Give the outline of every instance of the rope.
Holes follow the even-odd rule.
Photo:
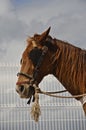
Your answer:
[[[35,92],[35,101],[32,106],[31,111],[31,116],[33,120],[34,118],[35,122],[38,122],[39,118],[39,117],[41,114],[41,112],[39,102],[39,94],[43,94],[49,96],[59,98],[80,98],[86,96],[86,94],[77,95],[71,96],[63,96],[55,95],[56,93],[60,93],[68,91],[66,90],[54,92],[45,92],[43,91],[39,88],[37,88],[39,87],[34,84]]]
[[[53,94],[60,93],[67,92],[67,90],[61,90],[63,91],[59,91],[51,92],[46,92],[49,94]]]
[[[84,96],[86,96],[86,92],[85,94],[76,95],[72,96],[66,96],[54,95],[55,93],[59,93],[57,92],[47,92],[43,91],[39,88],[36,88],[38,93],[42,94],[53,97],[60,98],[80,98]],[[63,90],[63,92],[66,92],[66,90]],[[61,92],[60,90],[59,92]]]
[[[35,122],[38,122],[39,118],[39,117],[41,114],[41,112],[39,102],[39,95],[36,88],[37,88],[35,84],[34,83],[35,91],[35,100],[32,106],[31,111],[31,117],[34,121],[35,119]]]

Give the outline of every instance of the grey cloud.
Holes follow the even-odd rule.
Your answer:
[[[22,48],[23,44],[22,46],[22,41],[24,41],[24,37],[25,39],[27,34],[28,28],[28,26],[24,23],[15,17],[14,14],[10,17],[6,16],[1,16],[0,19],[0,61],[10,61],[8,62],[12,61],[13,62],[18,56],[16,58],[15,53],[17,52],[17,47]],[[20,47],[19,45],[17,44],[20,44]],[[19,50],[21,49],[18,49],[18,51]]]
[[[0,40],[1,42],[6,41],[4,42],[9,41],[10,41],[14,39],[17,39],[15,40],[19,39],[24,38],[25,35],[27,30],[27,26],[22,22],[14,18],[11,19],[10,17],[10,19],[6,17],[0,17]]]
[[[52,27],[50,32],[51,36],[55,37],[59,39],[65,40],[82,48],[86,48],[86,43],[85,45],[86,37],[86,12],[85,14],[86,8],[86,2],[78,0],[71,0],[73,1],[66,0],[66,3],[64,0],[62,1],[55,0],[53,1],[47,1],[46,0],[46,4],[42,4],[40,1],[40,3],[35,5],[35,3],[28,5],[30,4],[16,8],[14,7],[10,10],[4,15],[0,16],[0,44],[3,43],[0,46],[0,55],[5,53],[7,59],[8,58],[12,60],[13,55],[15,60],[16,60],[17,56],[22,55],[18,53],[20,53],[23,47],[22,42],[23,44],[29,34],[29,36],[31,36],[35,33],[40,33],[50,26]],[[12,47],[12,44],[16,46]],[[17,51],[16,56],[15,55],[16,50]],[[18,48],[20,49],[18,52]],[[19,43],[19,45],[16,44]],[[1,46],[3,45],[4,43],[4,46]],[[45,1],[41,1],[44,2],[45,2]],[[9,49],[8,47],[9,45]]]
[[[53,2],[51,1],[46,1],[46,5],[40,6],[39,5],[39,9],[37,3],[34,7],[32,4],[31,9],[29,5],[27,5],[22,11],[21,8],[18,12],[18,16],[19,16],[21,20],[25,21],[29,26],[29,32],[33,33],[36,32],[40,32],[49,26],[52,26],[51,34],[55,37],[60,38],[64,40],[66,40],[83,48],[85,47],[86,48],[85,42],[86,32],[86,12],[85,14],[86,7],[86,3],[79,0],[71,0],[73,1],[67,0],[63,1],[65,0],[60,1],[58,0],[54,0]],[[22,12],[23,13],[23,17],[21,17],[20,13]],[[27,11],[28,13],[25,15],[24,15]]]
[[[66,14],[60,15],[56,17],[52,17],[51,20],[50,18],[47,24],[48,25],[53,25],[52,28],[53,26],[51,33],[53,36],[67,41],[71,42],[71,43],[81,47],[82,48],[86,48],[85,39],[86,41],[86,25],[85,27],[86,23],[86,18],[85,20],[86,14],[83,14],[83,16],[78,13],[73,13],[71,12],[70,14]]]

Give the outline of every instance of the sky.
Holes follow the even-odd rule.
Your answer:
[[[50,35],[55,38],[63,40],[82,48],[82,49],[86,49],[86,42],[85,44],[86,38],[86,0],[0,0],[0,62],[6,62],[19,63],[23,51],[24,51],[26,44],[26,40],[28,36],[33,36],[35,32],[36,33],[41,33],[46,30],[49,26],[51,26],[51,30]]]

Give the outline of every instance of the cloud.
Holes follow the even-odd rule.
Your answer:
[[[11,0],[3,0],[1,4],[0,5],[0,62],[4,61],[8,62],[6,61],[10,62],[11,61],[13,62],[15,58],[15,60],[16,62],[16,58],[19,56],[15,57],[17,56],[14,56],[18,49],[16,48],[18,47],[22,48],[23,45],[22,43],[23,41],[24,43],[24,39],[26,36],[27,31],[28,27],[25,23],[22,22],[24,21],[19,20],[16,15],[15,12],[15,10],[11,2],[9,1]],[[20,42],[20,45],[22,45],[22,46],[20,46],[19,45]],[[20,48],[19,50],[21,50]]]
[[[64,14],[56,17],[52,17],[48,22],[47,25],[54,25],[51,27],[53,27],[51,31],[51,35],[54,37],[58,37],[57,38],[65,40],[71,42],[71,44],[74,44],[83,48],[86,48],[85,39],[86,41],[86,34],[85,36],[86,32],[86,27],[85,25],[86,21],[85,16],[86,18],[86,14],[82,14],[84,15],[82,16],[77,13],[74,15],[75,14],[66,15]],[[54,24],[55,23],[57,24]]]
[[[84,1],[78,0],[71,0],[73,1],[67,0],[61,0],[63,1],[55,0],[46,0],[46,2],[42,0],[35,1],[33,0],[17,1],[11,0],[13,1],[7,0],[3,0],[1,4],[0,5],[0,56],[1,58],[3,54],[3,58],[2,61],[7,61],[8,59],[15,62],[18,57],[16,55],[21,55],[21,50],[23,50],[24,44],[25,41],[28,35],[32,35],[35,33],[40,33],[50,26],[52,27],[51,30],[50,34],[54,37],[64,40],[68,41],[82,48],[86,48],[86,43],[85,45],[86,37],[86,12],[85,14],[86,6],[86,2],[83,0]],[[18,52],[18,48],[19,46],[19,50]],[[14,59],[12,58],[13,56],[14,58]]]
[[[25,33],[24,35],[25,31],[27,31],[27,27],[23,22],[18,20],[14,17],[15,18],[1,17],[0,26],[0,41],[11,41],[13,38],[13,40],[16,39],[22,39],[20,38],[24,37]]]
[[[56,37],[59,38],[59,37],[66,40],[71,42],[81,47],[86,48],[85,42],[86,26],[85,27],[86,19],[86,12],[85,14],[86,6],[86,2],[78,0],[68,1],[70,0],[62,1],[55,0],[53,1],[46,1],[46,4],[44,4],[41,6],[40,7],[38,3],[35,5],[32,4],[32,6],[28,4],[24,7],[19,9],[18,12],[18,16],[22,21],[28,25],[30,30],[29,29],[29,34],[32,33],[36,32],[40,32],[49,26],[52,26],[51,34]],[[23,13],[22,14],[22,15],[19,14]]]
[[[0,7],[0,17],[2,14],[2,16],[7,14],[9,12],[11,12],[9,11],[13,8],[12,7],[10,0],[3,0],[2,2],[1,0]]]

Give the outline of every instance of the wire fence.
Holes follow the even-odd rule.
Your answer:
[[[7,63],[9,64],[4,63],[0,63],[0,130],[43,130],[86,130],[86,118],[82,109],[80,102],[79,102],[74,99],[62,99],[50,97],[44,95],[40,95],[40,101],[41,111],[41,115],[38,123],[36,123],[31,119],[30,112],[31,106],[27,105],[27,100],[25,99],[20,99],[19,95],[17,94],[15,90],[17,77],[16,75],[19,70],[19,66],[17,64]],[[56,91],[63,90],[64,88],[56,79],[56,78],[51,75],[45,77],[39,86],[40,86],[42,90],[47,91]],[[67,92],[62,94],[60,94],[66,96],[71,95]]]

